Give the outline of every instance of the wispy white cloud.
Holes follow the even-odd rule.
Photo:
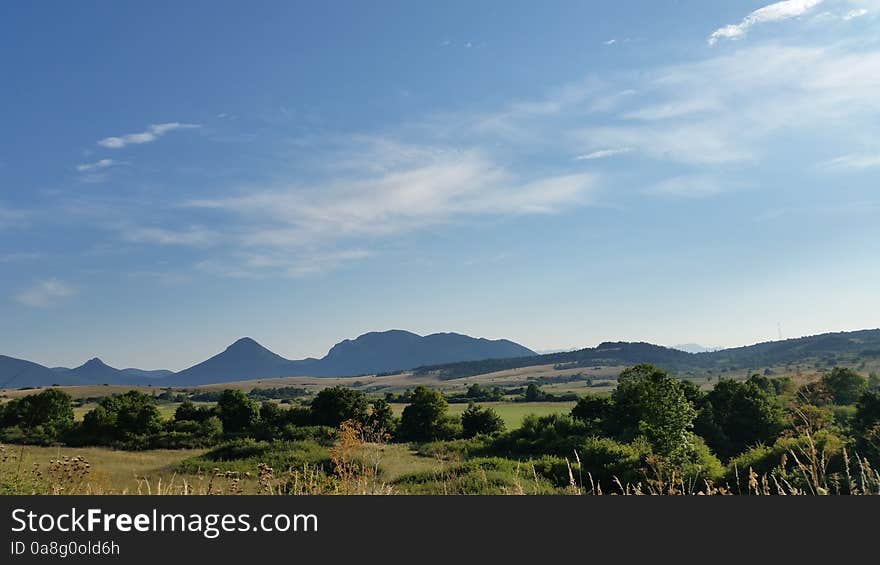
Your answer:
[[[0,229],[12,227],[18,227],[25,224],[30,213],[26,210],[8,207],[0,203]]]
[[[574,160],[594,160],[603,159],[628,153],[632,152],[632,149],[627,147],[621,147],[623,148],[605,149],[599,150],[577,156]]]
[[[251,226],[242,237],[244,245],[279,247],[312,245],[349,237],[382,236],[414,230],[434,224],[451,222],[479,216],[553,213],[572,205],[588,203],[596,184],[595,176],[588,174],[563,175],[534,179],[524,179],[497,164],[479,152],[437,151],[412,151],[414,161],[399,164],[365,178],[353,175],[313,185],[294,184],[257,189],[251,188],[223,198],[189,201],[187,206],[219,210],[241,217]]]
[[[73,289],[61,281],[53,278],[48,280],[40,281],[30,288],[21,292],[14,297],[16,301],[24,305],[34,307],[46,307],[51,305],[59,299],[70,296],[74,293]]]
[[[822,3],[824,0],[783,0],[763,7],[750,13],[738,24],[733,24],[722,27],[714,31],[707,40],[711,46],[723,39],[738,39],[745,35],[750,28],[756,25],[781,21],[803,15]]]
[[[332,269],[369,256],[371,243],[378,239],[417,231],[431,226],[478,221],[482,218],[557,213],[572,206],[590,204],[597,187],[597,178],[594,174],[579,173],[532,177],[524,176],[496,163],[483,152],[428,146],[409,146],[399,141],[371,139],[361,141],[350,149],[357,158],[342,158],[342,164],[327,178],[307,184],[292,182],[259,187],[246,187],[222,197],[187,201],[184,206],[222,213],[236,229],[227,232],[231,249],[237,250],[227,258],[216,258],[199,264],[202,270],[238,277],[264,272],[276,272],[291,276],[303,276]]]
[[[270,277],[301,278],[320,275],[343,268],[347,265],[372,257],[374,252],[359,247],[349,249],[327,249],[323,250],[303,249],[273,249],[256,252],[237,252],[226,258],[213,258],[200,261],[194,266],[197,271],[226,278],[241,279],[262,279]]]
[[[570,135],[582,151],[591,152],[610,147],[629,147],[643,156],[691,165],[757,163],[773,150],[772,138],[777,135],[822,135],[825,139],[832,132],[851,139],[857,131],[869,136],[866,126],[880,110],[880,51],[849,46],[797,47],[770,44],[741,48],[727,54],[689,63],[662,67],[642,73],[638,87],[639,95],[631,100],[627,109],[620,109],[600,127],[585,125]]]
[[[723,186],[715,177],[707,175],[685,175],[668,179],[649,187],[646,192],[654,194],[672,197],[687,198],[701,198],[711,196],[718,194],[724,190]]]
[[[142,144],[152,142],[169,132],[182,129],[190,129],[202,127],[200,125],[194,124],[175,122],[167,122],[169,123],[154,124],[149,126],[146,131],[103,138],[96,143],[104,148],[117,149],[133,144]]]
[[[76,170],[79,172],[89,172],[101,170],[109,168],[118,164],[118,162],[112,159],[102,159],[98,161],[90,163],[84,163],[76,165]]]
[[[37,252],[19,252],[17,253],[11,253],[0,255],[0,263],[9,263],[27,261],[38,259],[43,255]]]
[[[863,17],[869,14],[869,10],[864,8],[855,9],[851,10],[843,15],[842,18],[844,21],[848,21]]]
[[[147,243],[163,245],[173,245],[197,247],[208,247],[218,242],[220,235],[216,231],[200,226],[191,226],[181,229],[169,229],[156,227],[124,226],[119,228],[124,240],[136,243]]]
[[[838,157],[824,163],[824,168],[835,170],[862,170],[871,168],[880,167],[880,153],[875,154],[849,154]]]

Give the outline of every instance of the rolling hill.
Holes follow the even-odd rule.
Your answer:
[[[439,378],[448,380],[505,370],[551,364],[578,366],[617,365],[623,366],[649,362],[672,372],[689,371],[715,371],[765,368],[798,363],[817,363],[826,366],[869,358],[880,358],[880,329],[830,333],[708,352],[691,353],[647,343],[607,342],[593,348],[519,358],[488,360],[420,367],[416,369],[415,374],[435,373]]]

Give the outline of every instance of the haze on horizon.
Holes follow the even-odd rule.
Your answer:
[[[616,340],[737,347],[787,337],[880,327],[880,141],[880,0],[649,1],[512,3],[502,2],[340,2],[172,3],[15,3],[0,22],[0,337],[0,353],[49,365],[75,366],[96,355],[115,367],[183,369],[247,335],[285,358],[321,357],[338,340],[398,327],[424,335],[444,331],[516,341],[534,350],[579,348]]]

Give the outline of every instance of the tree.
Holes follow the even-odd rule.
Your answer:
[[[763,377],[742,382],[722,380],[706,395],[695,424],[695,432],[702,437],[716,453],[725,458],[738,454],[759,443],[773,443],[784,426],[782,409],[775,396],[772,384]]]
[[[571,410],[571,416],[575,419],[585,424],[592,435],[602,435],[606,433],[613,433],[613,431],[608,429],[610,425],[613,411],[613,405],[610,398],[588,395],[579,399],[577,403]]]
[[[535,383],[530,383],[527,387],[524,394],[524,402],[536,402],[544,400],[546,395]]]
[[[17,400],[10,401],[5,407],[1,407],[0,427],[8,427],[17,426],[22,432],[26,440],[41,443],[50,443],[59,439],[62,435],[73,427],[74,417],[70,396],[66,393],[57,389],[50,388],[34,395],[29,395]]]
[[[823,377],[822,381],[825,387],[832,397],[835,404],[842,405],[854,404],[867,389],[867,379],[850,369],[838,367],[835,367],[831,372]]]
[[[687,399],[677,380],[661,369],[649,364],[641,364],[625,370],[619,375],[617,387],[612,395],[614,419],[621,440],[629,441],[639,436],[644,436],[656,454],[672,459],[680,459],[687,455],[691,444],[691,430],[696,413],[694,408]]]
[[[367,399],[364,393],[342,386],[334,386],[320,391],[311,402],[311,410],[312,418],[315,424],[337,427],[344,421],[353,420],[363,423],[365,422],[369,407]]]
[[[468,438],[474,437],[477,435],[491,435],[505,431],[505,426],[503,419],[490,407],[483,407],[471,402],[461,416],[461,421],[463,437]]]
[[[83,428],[90,440],[100,443],[108,441],[118,441],[127,442],[159,432],[162,426],[161,416],[153,401],[152,397],[136,390],[132,390],[123,394],[104,398],[100,402],[98,406],[84,416]]]
[[[246,396],[240,389],[226,389],[221,394],[217,403],[218,416],[226,433],[240,433],[248,430],[259,421],[259,406],[256,401]]]
[[[875,392],[880,392],[880,374],[874,371],[872,371],[869,375],[868,379],[867,384],[869,390]]]
[[[868,457],[875,466],[880,464],[880,392],[866,392],[860,398],[857,404],[856,414],[853,423],[853,428],[856,435],[856,445],[862,456]]]
[[[216,416],[216,411],[213,407],[203,406],[196,406],[192,401],[187,399],[176,408],[174,416],[174,421],[189,421],[202,422],[212,417]]]
[[[447,416],[448,404],[440,392],[419,385],[411,394],[411,403],[403,409],[400,427],[400,437],[410,441],[432,441],[440,439],[448,439],[454,432],[454,422]]]
[[[374,434],[378,434],[386,437],[393,435],[396,431],[398,423],[390,403],[383,399],[379,399],[372,402],[370,412],[366,419],[366,425]]]

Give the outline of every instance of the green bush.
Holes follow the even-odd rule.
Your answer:
[[[201,456],[190,458],[180,463],[178,471],[192,473],[198,471],[212,470],[216,468],[222,471],[232,471],[256,473],[259,463],[265,463],[277,471],[284,471],[290,469],[300,469],[306,466],[313,468],[317,467],[329,472],[332,467],[328,449],[313,441],[283,441],[263,442],[248,438],[229,441],[219,445]]]
[[[415,450],[418,455],[444,460],[454,459],[459,460],[479,455],[485,453],[492,440],[486,436],[478,436],[473,438],[443,441],[428,442],[415,445]]]
[[[759,445],[732,459],[727,465],[725,479],[735,493],[748,492],[749,471],[753,471],[760,477],[765,476],[781,484],[787,483],[797,488],[807,490],[819,483],[825,483],[827,479],[841,482],[842,474],[846,471],[843,456],[844,449],[849,447],[846,440],[826,430],[821,430],[810,436],[787,437],[779,438],[772,446]]]

